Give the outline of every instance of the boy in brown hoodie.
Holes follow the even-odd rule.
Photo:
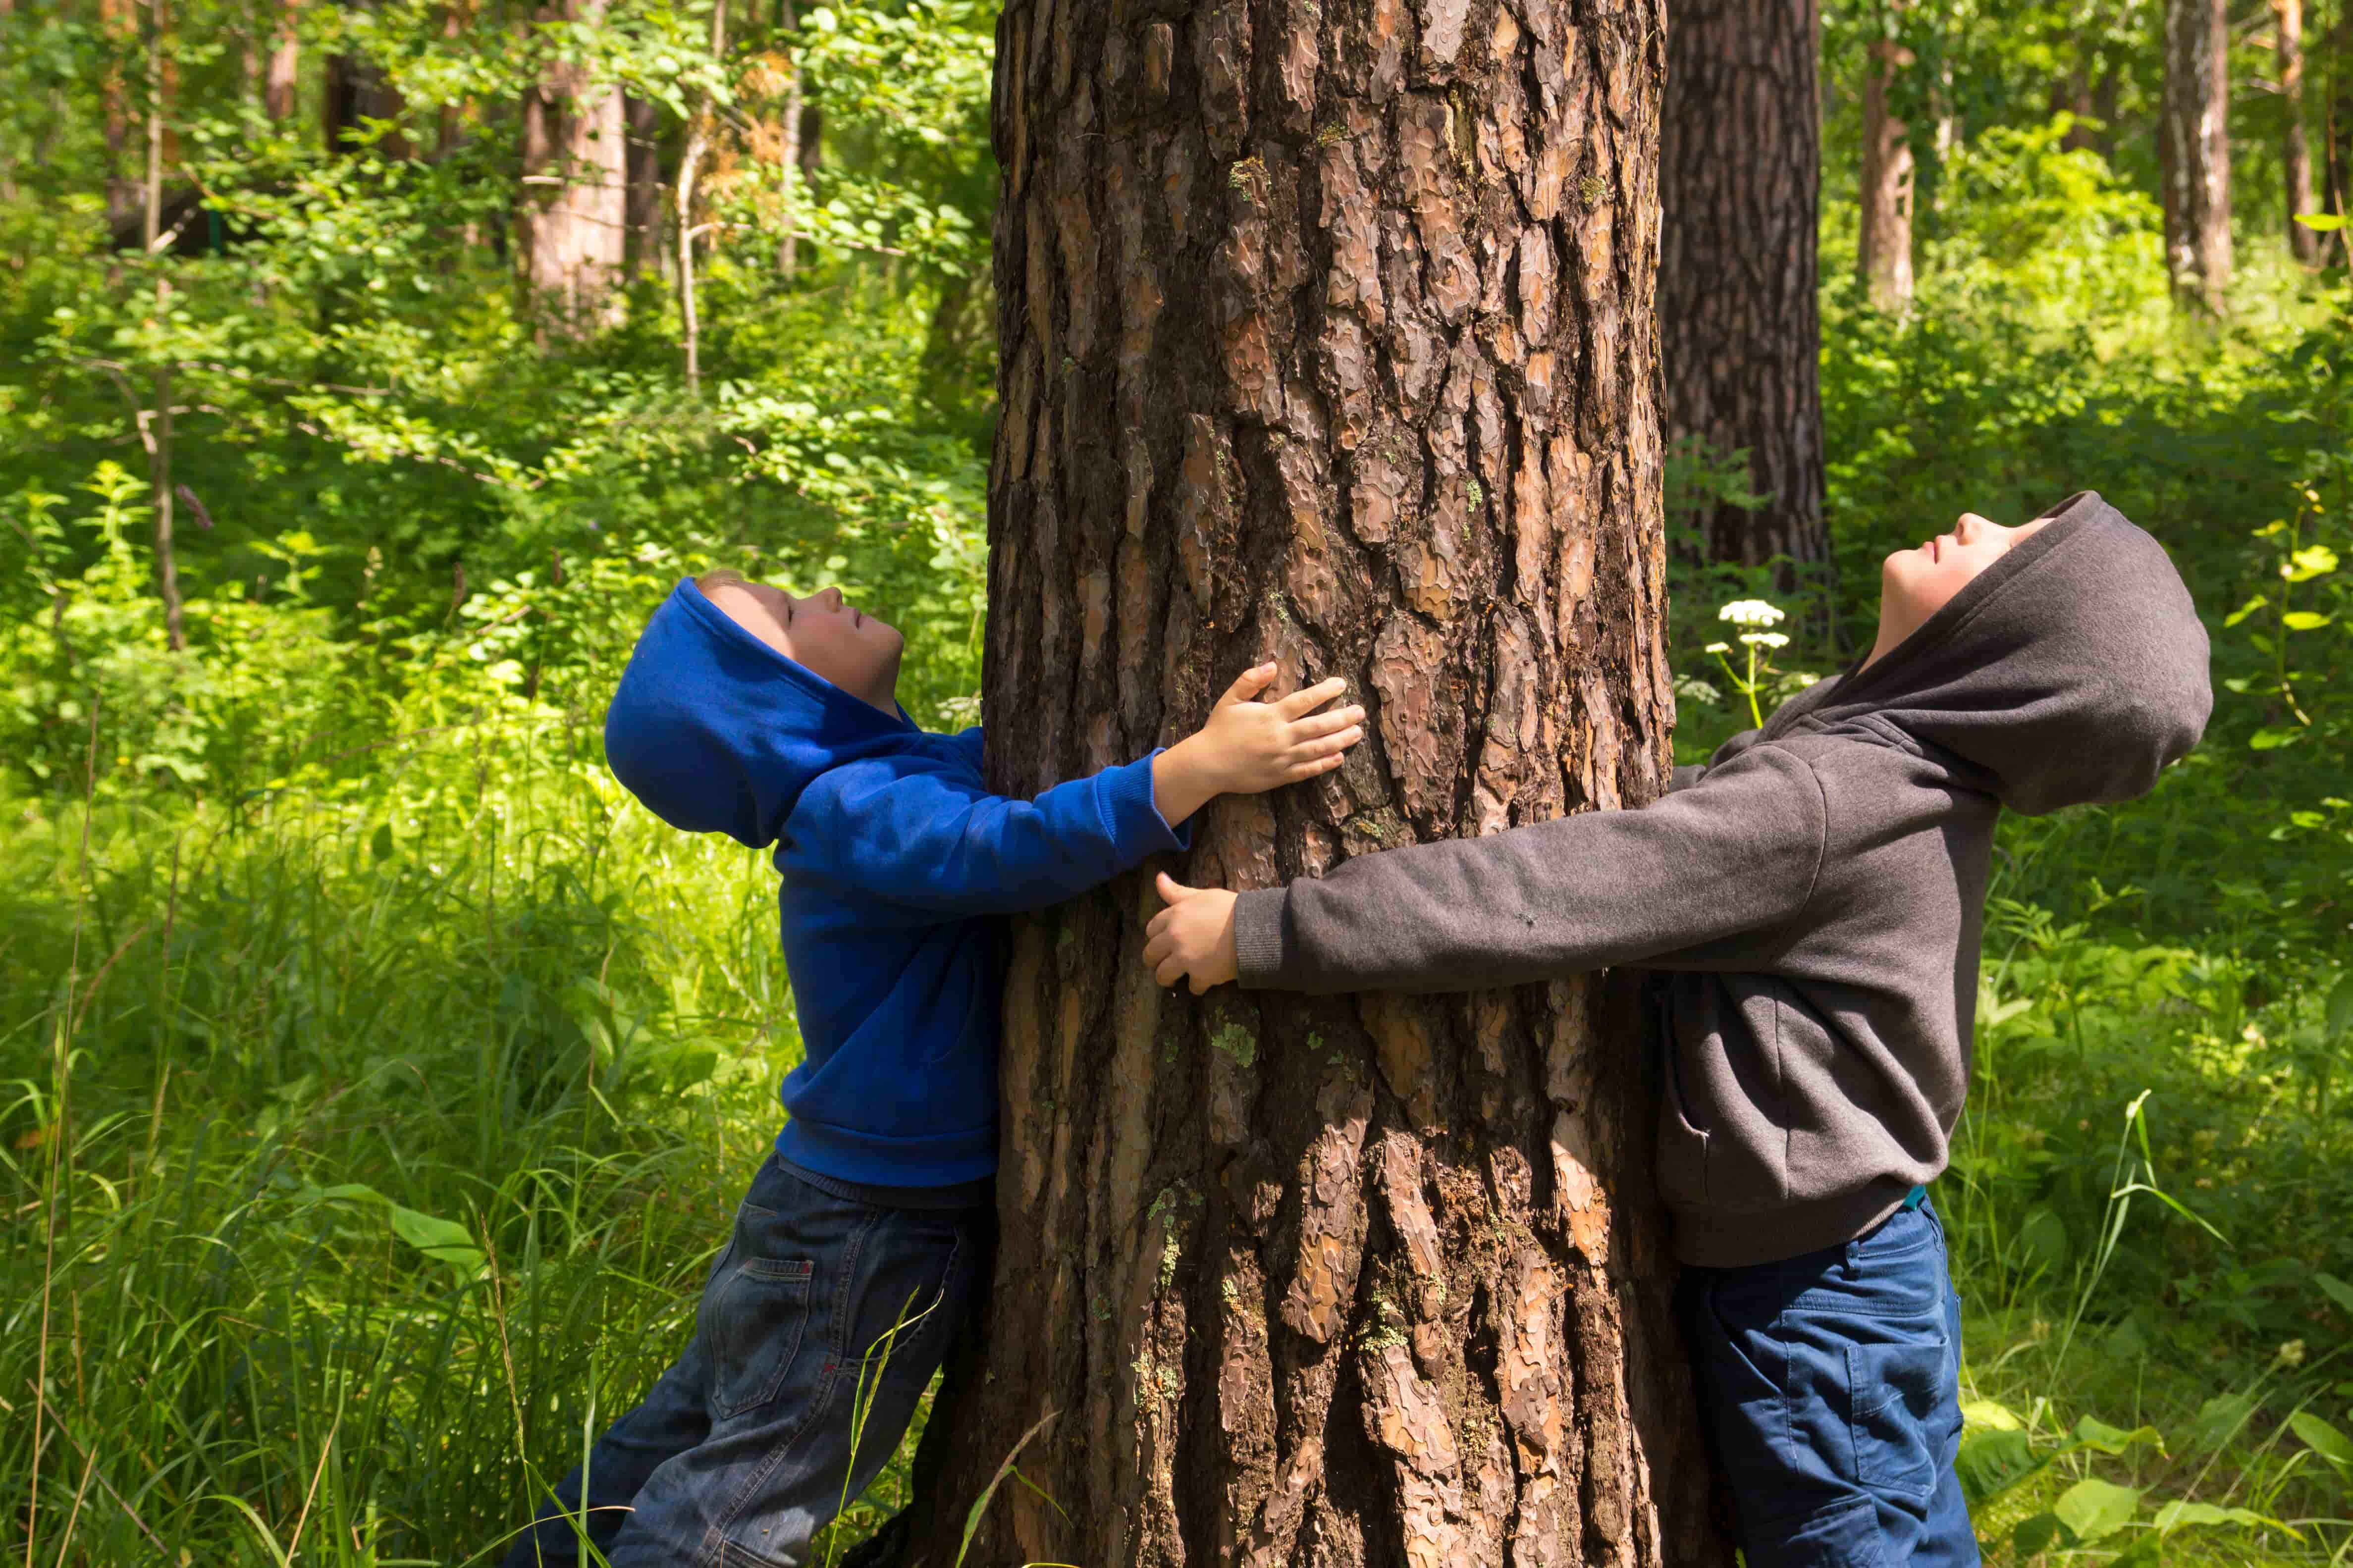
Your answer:
[[[1978,1554],[1952,1466],[1958,1442],[1958,1318],[1940,1224],[1924,1186],[1942,1172],[1967,1086],[1985,889],[1996,816],[2137,797],[2197,742],[2211,709],[2207,637],[2164,549],[2091,492],[2015,529],[1965,515],[1952,531],[1886,560],[1879,634],[1870,653],[1677,775],[1668,796],[1644,809],[1588,813],[1487,836],[1358,857],[1320,879],[1241,894],[1163,883],[1145,956],[1161,982],[1314,991],[1468,991],[1623,964],[1652,970],[1669,1068],[1657,1170],[1687,1271],[1682,1299],[1712,1434],[1734,1491],[1749,1568],[1975,1563]]]

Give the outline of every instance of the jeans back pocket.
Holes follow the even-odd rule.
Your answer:
[[[744,1257],[714,1280],[705,1295],[700,1326],[709,1343],[712,1370],[712,1405],[716,1415],[728,1418],[775,1400],[783,1390],[806,1333],[814,1268],[812,1260]]]

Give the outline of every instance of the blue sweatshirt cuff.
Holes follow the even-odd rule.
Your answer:
[[[1134,763],[1106,769],[1103,772],[1104,826],[1125,865],[1134,866],[1151,854],[1189,850],[1191,818],[1174,827],[1164,819],[1155,803],[1152,763],[1164,748],[1158,748]]]

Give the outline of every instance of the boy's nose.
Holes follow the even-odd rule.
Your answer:
[[[828,601],[831,609],[838,614],[845,607],[845,597],[839,586],[824,589],[818,596]]]

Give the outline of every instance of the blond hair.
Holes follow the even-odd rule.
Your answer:
[[[694,580],[698,588],[708,594],[718,588],[731,586],[748,586],[748,580],[738,571],[727,568],[718,568],[699,574]]]

